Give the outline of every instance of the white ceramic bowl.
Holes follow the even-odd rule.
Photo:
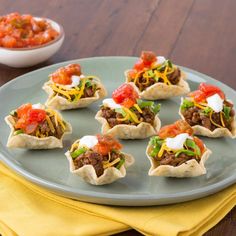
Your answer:
[[[61,25],[52,20],[43,18],[35,17],[35,19],[44,19],[50,23],[55,30],[59,33],[58,37],[51,41],[45,44],[38,46],[30,48],[6,48],[0,47],[0,63],[13,67],[19,68],[28,67],[38,64],[48,59],[49,58],[59,50],[64,40],[64,31]]]

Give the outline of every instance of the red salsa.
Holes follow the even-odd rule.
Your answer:
[[[205,99],[215,94],[217,94],[223,99],[225,99],[225,95],[221,89],[216,86],[204,83],[202,83],[199,85],[199,89],[190,93],[189,96],[192,97],[193,97],[194,101],[199,102],[203,102],[207,100]]]
[[[122,147],[122,145],[115,139],[110,135],[103,135],[99,134],[95,136],[97,136],[98,142],[94,147],[93,149],[94,151],[99,153],[103,155],[106,155],[113,150],[120,150]]]
[[[24,104],[21,106],[16,110],[18,119],[14,127],[16,128],[14,129],[20,129],[25,132],[23,133],[29,134],[33,133],[36,129],[38,125],[46,119],[46,111],[42,109],[34,109],[30,103],[26,103],[28,104]]]
[[[81,66],[78,64],[70,64],[68,65],[60,68],[50,75],[50,77],[54,83],[65,85],[68,85],[72,83],[72,79],[70,78],[74,75],[79,76],[81,75]]]
[[[112,97],[114,101],[118,104],[120,104],[124,106],[125,107],[129,108],[133,106],[136,102],[139,97],[138,93],[135,90],[132,86],[133,85],[127,84],[123,84],[115,90],[114,91],[112,94]]]
[[[11,48],[28,48],[45,44],[55,39],[59,34],[51,25],[50,23],[45,20],[37,20],[31,15],[21,15],[18,13],[12,13],[7,15],[0,17],[0,47]]]

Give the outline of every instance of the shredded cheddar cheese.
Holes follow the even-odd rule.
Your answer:
[[[116,158],[115,160],[109,163],[104,164],[103,167],[105,169],[106,169],[113,166],[119,162],[120,162],[120,158]]]
[[[219,128],[223,128],[224,127],[214,122],[212,118],[213,111],[211,111],[209,115],[210,120],[212,124],[213,124],[217,127]]]
[[[159,150],[158,154],[158,158],[161,158],[164,152],[165,151],[169,152],[172,151],[173,151],[173,150],[167,147],[166,143],[163,143],[160,150]]]
[[[48,115],[46,115],[46,119],[50,129],[53,134],[55,131],[55,129],[52,123],[50,117],[49,119]]]
[[[80,99],[83,95],[84,94],[85,86],[87,79],[90,78],[94,80],[95,82],[95,83],[100,81],[98,77],[94,76],[86,76],[85,78],[81,78],[81,87],[72,88],[68,88],[65,86],[53,83],[49,85],[56,94],[60,94],[64,96],[67,100],[72,101],[73,96],[75,96],[76,100]]]
[[[134,107],[139,111],[137,112],[142,113],[142,111],[138,104],[135,104]]]
[[[50,85],[54,92],[55,90],[55,92],[63,95],[69,100],[71,100],[71,98],[68,94],[68,91],[65,91],[59,88],[59,85],[58,87],[53,84],[51,85]]]
[[[135,123],[137,123],[138,124],[142,122],[138,120],[138,118],[134,112],[133,113],[130,109],[123,107],[125,108],[123,108],[127,115],[128,113],[130,117]]]
[[[197,104],[194,100],[194,106],[199,107],[199,108],[204,110],[207,106],[206,104],[206,106],[202,105],[201,106],[198,102]]]
[[[220,113],[220,118],[222,126],[225,127],[225,125],[223,117],[223,113],[221,111]]]
[[[86,79],[82,79],[82,84],[78,94],[76,97],[78,99],[80,99],[84,92],[85,87]]]
[[[61,118],[58,114],[58,113],[53,110],[48,108],[49,109],[46,109],[47,112],[51,114],[56,118],[57,118],[57,125],[59,123],[62,127],[64,131],[66,128],[64,124],[64,123]]]

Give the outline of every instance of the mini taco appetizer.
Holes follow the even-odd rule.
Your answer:
[[[131,155],[121,152],[122,145],[110,135],[103,135],[99,134],[95,136],[89,135],[85,136],[78,140],[73,143],[70,150],[66,152],[66,156],[69,162],[70,170],[72,173],[80,176],[87,182],[94,185],[102,185],[111,183],[120,178],[125,177],[126,173],[126,168],[134,163],[134,159]]]
[[[18,108],[10,113],[11,114],[4,118],[6,122],[12,130],[8,138],[7,147],[14,148],[40,149],[62,148],[63,144],[62,142],[64,135],[72,132],[72,128],[70,124],[63,120],[62,116],[59,113],[40,104],[32,104],[28,103],[22,105]]]
[[[236,138],[236,129],[235,112],[233,108],[233,103],[229,100],[226,99],[225,95],[221,89],[215,86],[204,83],[201,83],[198,90],[191,92],[186,98],[182,98],[181,104],[180,108],[179,113],[184,120],[188,122],[193,129],[195,134],[205,136],[217,138],[217,137],[228,136],[232,138]]]
[[[144,99],[153,100],[160,99],[164,99],[185,94],[190,91],[188,83],[185,80],[185,76],[184,72],[170,61],[161,56],[156,57],[155,53],[150,51],[142,51],[140,59],[136,63],[132,69],[125,71],[126,82],[129,82],[138,89],[140,97]]]
[[[202,175],[206,173],[206,169],[204,165],[209,156],[211,152],[203,143],[200,139],[193,135],[193,130],[188,123],[182,120],[178,120],[173,124],[162,127],[159,132],[157,136],[153,136],[150,141],[146,150],[146,153],[150,161],[151,165],[149,172],[150,177],[151,176],[182,177],[192,177]]]
[[[160,109],[160,104],[156,104],[152,101],[144,101],[140,99],[138,94],[132,85],[128,84],[123,84],[112,93],[112,98],[104,99],[103,104],[100,108],[95,117],[102,125],[102,134],[110,134],[118,138],[123,139],[143,139],[151,136],[155,134],[159,129],[161,125],[161,121],[158,117],[158,113]]]
[[[78,108],[86,107],[92,103],[106,96],[106,90],[102,84],[99,78],[95,76],[87,76],[82,74],[80,64],[70,64],[66,66],[61,68],[60,68],[53,73],[49,76],[50,80],[44,84],[43,89],[49,94],[49,98],[46,102],[46,106],[59,110],[75,109]]]

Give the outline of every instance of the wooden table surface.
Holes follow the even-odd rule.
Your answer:
[[[11,1],[7,0],[0,0],[0,15],[18,11],[21,13],[28,13],[37,16],[42,16],[50,18],[60,23],[64,27],[66,38],[61,50],[49,60],[35,67],[20,69],[15,69],[0,65],[0,85],[4,84],[17,76],[44,66],[67,60],[87,57],[116,55],[129,56],[139,56],[142,50],[152,50],[159,54],[171,59],[177,64],[188,67],[209,75],[216,79],[221,81],[236,89],[236,32],[235,28],[236,16],[236,0],[230,0],[136,0],[33,0],[30,1],[22,0]],[[234,208],[226,217],[208,232],[205,235],[209,236],[214,235],[225,235],[227,236],[236,235],[236,222],[232,219],[236,219],[236,208]],[[132,230],[118,235],[141,235],[137,232]]]

